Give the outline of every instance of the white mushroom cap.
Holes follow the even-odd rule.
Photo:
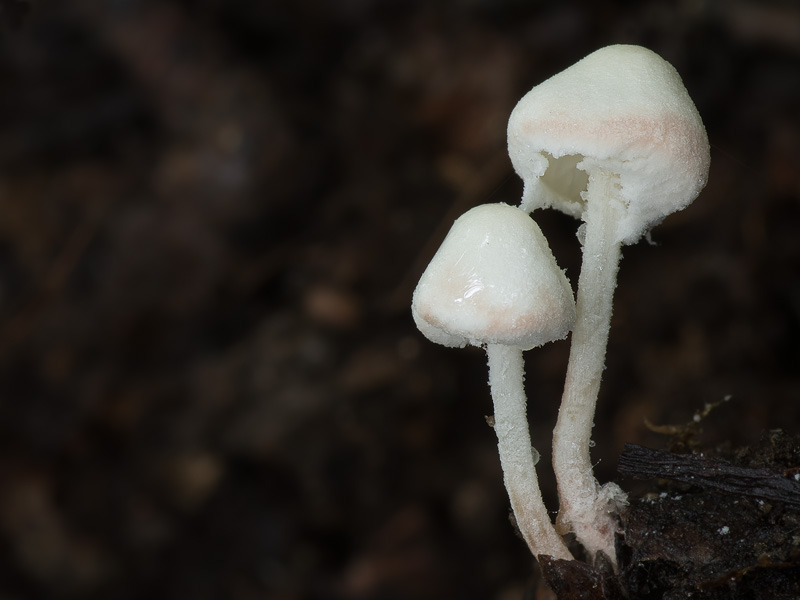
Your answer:
[[[575,318],[575,306],[572,290],[566,277],[557,265],[544,236],[529,215],[518,208],[503,204],[489,204],[476,207],[458,218],[422,276],[414,293],[412,304],[412,313],[418,328],[431,341],[447,346],[462,347],[466,345],[502,344],[526,350],[566,336],[571,329]]]
[[[589,174],[599,167],[619,175],[620,197],[627,210],[617,230],[618,243],[633,243],[667,215],[687,207],[706,184],[710,160],[708,139],[700,117],[676,70],[656,53],[638,46],[616,45],[600,49],[535,87],[521,99],[511,114],[508,126],[509,153],[515,169],[525,183],[521,208],[528,211],[551,206],[579,218],[583,213],[585,204],[579,192],[586,189]]]

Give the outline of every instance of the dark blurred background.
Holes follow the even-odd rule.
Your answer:
[[[800,6],[792,0],[573,1],[207,0],[194,2],[5,0],[0,7],[0,599],[79,598],[418,600],[448,598],[518,600],[532,582],[533,561],[511,527],[492,431],[483,418],[491,412],[484,355],[478,349],[450,350],[428,343],[415,329],[408,310],[413,286],[455,217],[480,202],[516,202],[522,190],[505,152],[505,124],[513,105],[529,88],[604,44],[635,42],[658,52],[677,67],[707,126],[712,146],[711,182],[695,203],[654,230],[653,241],[625,248],[593,451],[601,481],[615,478],[616,457],[627,440],[661,448],[666,441],[643,424],[685,424],[706,404],[731,397],[702,423],[709,443],[747,444],[769,427],[800,431]],[[568,352],[565,341],[527,354],[529,410],[546,500],[556,509],[549,448]],[[535,214],[574,284],[580,263],[575,220],[551,211]]]

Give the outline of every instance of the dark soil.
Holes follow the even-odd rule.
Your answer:
[[[621,478],[615,468],[627,442],[661,450],[665,439],[644,424],[684,423],[706,404],[732,397],[705,419],[695,448],[758,447],[762,431],[800,432],[800,9],[792,1],[414,1],[76,0],[68,2],[2,0],[0,9],[0,598],[366,600],[463,598],[517,600],[536,587],[537,568],[511,526],[493,436],[483,417],[491,411],[483,352],[438,348],[418,334],[408,313],[412,288],[455,217],[480,202],[517,202],[521,189],[505,151],[505,123],[524,91],[602,45],[621,42],[648,45],[676,66],[706,123],[712,147],[710,183],[693,205],[655,228],[652,242],[624,248],[606,369],[594,430],[596,473],[601,482],[618,478],[635,500],[626,516],[624,592],[678,598],[689,589],[732,594],[792,573],[792,510],[775,500],[767,513],[753,496],[733,496],[714,487]],[[526,354],[531,425],[546,503],[556,510],[549,451],[569,344],[559,343]],[[545,210],[535,216],[574,284],[581,260],[574,219]],[[718,510],[695,521],[699,529],[668,526],[664,519],[700,513],[713,497]],[[670,531],[691,532],[694,554],[672,555]],[[747,456],[715,454],[738,468],[795,467],[751,463]],[[796,585],[796,578],[769,583],[771,598]],[[779,552],[760,541],[786,534]],[[657,547],[643,534],[663,526]]]
[[[736,598],[765,598],[790,600],[800,596],[800,436],[790,436],[778,429],[764,434],[758,443],[733,451],[726,449],[689,453],[651,450],[629,445],[621,456],[620,470],[625,476],[649,479],[662,478],[657,489],[633,500],[622,516],[622,532],[618,540],[619,569],[617,573],[602,563],[595,568],[575,561],[557,561],[543,557],[540,562],[545,579],[560,600],[597,599],[667,599],[690,598],[709,600]]]

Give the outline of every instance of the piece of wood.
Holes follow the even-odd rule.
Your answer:
[[[800,509],[800,472],[796,469],[780,470],[764,468],[741,467],[724,460],[693,454],[677,454],[663,450],[656,450],[633,444],[627,443],[618,463],[618,471],[623,475],[639,479],[665,479],[713,489],[726,494],[744,496],[771,502],[781,502],[795,509]]]

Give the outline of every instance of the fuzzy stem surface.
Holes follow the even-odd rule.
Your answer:
[[[497,344],[489,344],[486,349],[488,357],[490,387],[494,405],[494,427],[498,442],[498,449],[506,487],[517,525],[531,552],[536,556],[543,554],[566,560],[573,559],[562,538],[556,531],[542,499],[535,468],[538,453],[532,448],[526,412],[527,400],[524,389],[524,370],[523,355],[520,349]]]
[[[583,242],[583,257],[576,301],[576,322],[573,329],[569,360],[563,397],[553,437],[553,465],[557,480],[560,502],[557,525],[562,534],[572,530],[593,559],[598,551],[604,551],[615,563],[614,534],[617,528],[615,516],[616,503],[625,501],[624,493],[613,483],[601,489],[594,476],[590,456],[590,443],[596,404],[604,367],[618,269],[621,256],[621,245],[617,240],[617,224],[624,213],[618,190],[618,178],[608,171],[598,169],[591,173],[585,196],[585,238]]]

